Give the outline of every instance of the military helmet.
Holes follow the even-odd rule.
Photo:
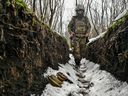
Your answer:
[[[79,4],[77,5],[75,10],[78,11],[79,10],[83,10],[84,12],[84,5]]]

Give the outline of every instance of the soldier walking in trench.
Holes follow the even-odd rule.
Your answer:
[[[80,63],[81,58],[84,57],[85,53],[84,51],[86,46],[86,44],[89,40],[88,39],[91,27],[90,23],[87,17],[88,16],[84,16],[84,10],[85,12],[84,7],[84,6],[79,4],[79,5],[76,6],[76,11],[75,9],[76,13],[76,16],[73,16],[70,22],[69,23],[68,27],[68,31],[70,35],[71,46],[73,51],[73,54],[75,59],[76,67],[78,67]]]

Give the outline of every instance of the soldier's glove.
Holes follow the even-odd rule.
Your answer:
[[[71,32],[70,37],[71,41],[72,40],[75,34],[74,32]]]
[[[88,37],[86,37],[86,43],[90,42],[89,41]]]

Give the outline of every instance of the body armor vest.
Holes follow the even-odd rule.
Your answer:
[[[81,20],[77,19],[75,21],[75,33],[78,34],[85,34],[87,29],[85,28],[86,24],[85,23],[85,19],[83,17]]]

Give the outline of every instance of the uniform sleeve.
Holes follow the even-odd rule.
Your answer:
[[[75,20],[74,22],[74,17],[72,17],[72,18],[68,25],[68,31],[70,35],[72,31],[73,33],[75,30],[74,26]]]
[[[85,20],[86,19],[87,32],[89,34],[91,29],[91,25],[89,20],[87,16],[86,16]]]

